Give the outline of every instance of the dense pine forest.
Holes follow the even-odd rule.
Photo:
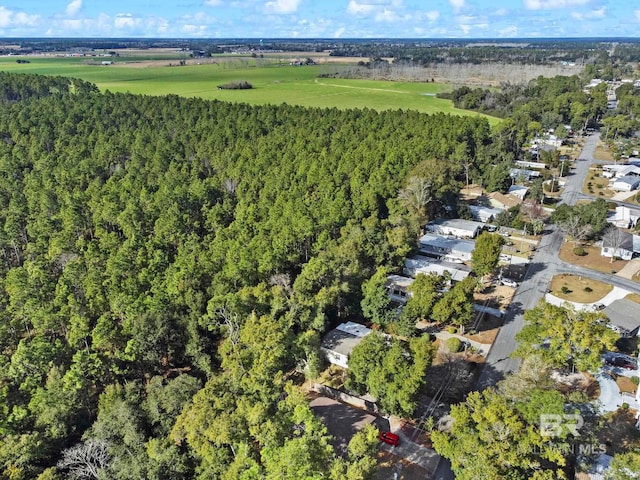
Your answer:
[[[334,455],[324,426],[312,414],[298,385],[303,374],[312,377],[320,370],[319,337],[342,318],[359,317],[363,283],[381,265],[394,269],[413,247],[425,213],[413,210],[405,186],[418,175],[426,181],[429,212],[453,202],[467,171],[483,171],[506,158],[493,140],[487,121],[477,118],[421,114],[408,111],[326,110],[286,106],[253,106],[180,98],[101,93],[92,85],[76,80],[2,74],[0,82],[0,479],[108,478],[121,479],[237,478],[328,478],[368,478],[376,439],[364,430],[350,446],[347,459]]]

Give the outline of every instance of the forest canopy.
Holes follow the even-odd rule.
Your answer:
[[[393,266],[413,247],[419,227],[418,219],[397,194],[426,162],[440,165],[429,180],[435,204],[444,204],[462,177],[463,161],[480,171],[498,156],[486,119],[442,115],[430,116],[409,111],[325,110],[286,106],[252,106],[170,96],[154,97],[98,92],[92,84],[66,79],[2,74],[0,78],[0,408],[0,479],[54,478],[72,470],[75,455],[89,450],[115,478],[195,478],[240,478],[241,472],[270,476],[292,458],[286,468],[312,479],[331,461],[336,478],[358,469],[363,456],[337,460],[328,450],[327,434],[287,379],[290,371],[318,364],[318,337],[340,318],[361,315],[362,284],[380,265]],[[216,434],[224,423],[233,434]]]

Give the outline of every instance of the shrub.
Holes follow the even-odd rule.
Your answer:
[[[633,384],[638,385],[640,384],[640,378],[638,376],[634,376],[630,378]]]
[[[625,402],[621,405],[621,409],[625,410],[629,409],[629,404]]]
[[[592,292],[593,290],[592,288],[587,286],[587,287],[584,288],[584,291],[588,293]]]
[[[561,292],[566,295],[572,292],[567,286],[563,286],[561,289]]]
[[[217,89],[229,89],[233,90],[244,89],[251,89],[254,87],[249,82],[245,81],[237,81],[235,82],[230,82],[225,84],[219,85],[218,85]]]
[[[462,346],[462,343],[458,338],[454,337],[449,337],[445,342],[447,348],[450,352],[455,353],[460,351]]]
[[[587,253],[583,247],[579,246],[578,246],[573,249],[573,251],[574,255],[579,256],[583,256],[587,255]]]
[[[447,332],[451,334],[457,333],[456,332],[456,328],[452,326],[448,326],[446,329]]]

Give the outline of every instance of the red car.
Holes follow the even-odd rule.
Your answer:
[[[399,436],[393,433],[389,432],[381,432],[378,437],[381,441],[390,445],[395,446],[399,445],[400,440]]]

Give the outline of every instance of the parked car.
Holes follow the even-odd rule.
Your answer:
[[[518,283],[514,280],[507,278],[502,278],[500,281],[501,284],[506,286],[516,288],[518,287]]]
[[[400,441],[400,439],[398,435],[391,432],[387,432],[383,431],[382,433],[381,431],[378,438],[383,442],[393,446],[398,446]]]
[[[600,303],[595,303],[597,304],[593,304],[593,309],[597,311],[603,310],[606,306],[604,304]]]
[[[629,359],[623,357],[619,357],[610,357],[606,359],[606,362],[611,365],[617,367],[624,368],[629,370],[633,370],[637,369],[637,363]]]

